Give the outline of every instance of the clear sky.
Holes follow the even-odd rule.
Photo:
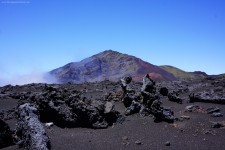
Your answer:
[[[144,60],[156,65],[172,65],[187,71],[201,70],[209,74],[216,74],[225,73],[225,0],[0,0],[0,79],[7,76],[27,74],[31,72],[46,72],[64,65],[70,62],[78,61],[107,49],[116,50],[123,53],[134,55]]]

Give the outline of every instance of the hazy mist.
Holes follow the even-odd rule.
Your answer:
[[[36,72],[32,72],[32,73],[21,75],[12,75],[6,76],[0,75],[0,86],[9,85],[7,84],[16,85],[21,85],[33,83],[46,83],[50,84],[53,83],[57,83],[57,81],[54,77],[47,73]]]

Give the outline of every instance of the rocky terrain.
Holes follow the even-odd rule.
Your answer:
[[[77,83],[92,82],[108,80],[113,81],[117,81],[122,78],[126,76],[130,76],[137,81],[141,81],[145,74],[149,74],[154,80],[167,81],[177,80],[177,78],[172,74],[161,68],[157,66],[144,61],[134,56],[129,55],[120,53],[116,51],[111,50],[107,50],[95,55],[94,55],[79,62],[73,62],[61,67],[54,70],[50,71],[50,74],[56,78],[60,83],[66,83],[68,82]]]
[[[106,81],[91,83],[75,84],[71,83],[61,84],[31,84],[20,86],[15,86],[7,85],[0,88],[0,147],[6,150],[17,149],[51,149],[55,150],[64,149],[165,149],[225,149],[224,141],[225,137],[225,121],[224,117],[225,109],[225,78],[221,76],[208,77],[194,80],[170,81],[162,81],[158,82],[154,80],[147,74],[141,82],[135,81],[129,75],[116,82]]]

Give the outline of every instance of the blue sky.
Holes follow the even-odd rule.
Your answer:
[[[0,0],[0,79],[7,76],[27,74],[31,72],[46,72],[74,61],[78,61],[107,49],[111,49],[136,56],[155,65],[172,65],[187,71],[201,70],[211,74],[216,74],[225,73],[225,1],[223,0],[65,0]]]

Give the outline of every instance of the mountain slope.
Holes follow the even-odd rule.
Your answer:
[[[207,75],[206,73],[199,71],[191,72],[187,72],[180,69],[172,66],[165,65],[163,66],[159,66],[159,67],[172,74],[177,78],[180,79],[197,79],[206,77]]]
[[[156,66],[142,60],[136,57],[110,50],[105,51],[100,53],[92,56],[83,60],[79,62],[73,62],[61,67],[51,71],[50,74],[56,77],[59,81],[63,83],[68,82],[78,83],[89,82],[101,81],[106,80],[117,81],[123,77],[128,75],[132,76],[134,80],[141,80],[144,75],[148,73],[153,79],[158,80],[174,80],[178,79],[170,73]]]

